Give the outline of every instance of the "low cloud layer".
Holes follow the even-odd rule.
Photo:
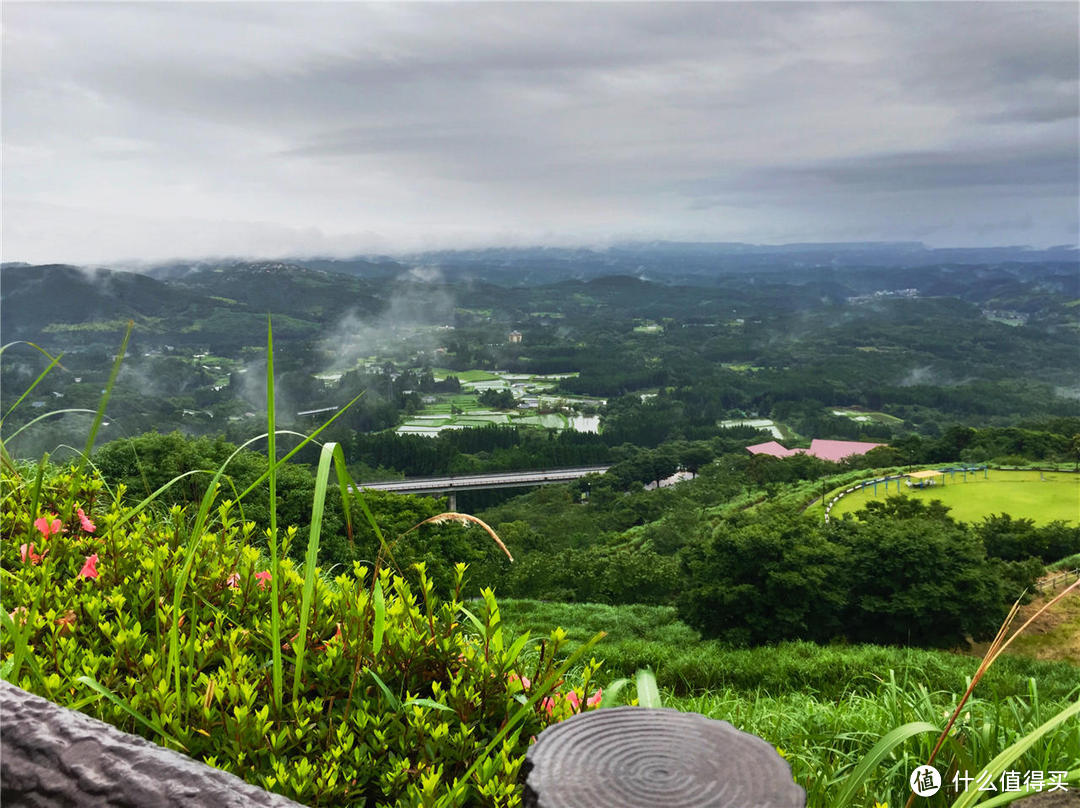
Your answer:
[[[340,255],[493,244],[596,243],[629,238],[685,238],[766,242],[917,238],[935,245],[1074,243],[1078,229],[1078,8],[1075,3],[654,3],[508,4],[494,3],[190,3],[96,4],[5,3],[3,10],[4,260],[100,261],[220,255]]]

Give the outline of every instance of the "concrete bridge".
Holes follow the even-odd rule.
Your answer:
[[[359,484],[360,490],[373,490],[420,494],[449,494],[449,510],[456,511],[456,492],[463,491],[518,487],[527,487],[568,482],[593,473],[603,473],[610,467],[606,465],[556,469],[423,478],[412,478],[395,481]]]

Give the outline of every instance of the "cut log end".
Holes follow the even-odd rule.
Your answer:
[[[692,808],[751,808],[758,805],[773,808],[805,808],[805,791],[793,782],[790,767],[768,742],[733,728],[729,723],[675,710],[621,707],[580,714],[544,731],[527,755],[524,808]]]

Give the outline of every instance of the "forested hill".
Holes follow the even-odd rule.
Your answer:
[[[407,264],[437,269],[450,279],[475,278],[505,285],[537,285],[568,278],[585,279],[608,275],[630,275],[668,282],[711,283],[730,275],[779,273],[795,280],[812,270],[823,269],[906,269],[954,267],[986,267],[1022,269],[1036,264],[1056,264],[1075,279],[1080,253],[1073,247],[1057,247],[1041,250],[1019,247],[931,249],[918,242],[874,242],[766,245],[735,243],[696,243],[659,241],[617,244],[607,248],[572,248],[542,247],[424,252],[408,257]],[[373,271],[373,262],[337,262],[339,268],[366,274]],[[296,263],[331,270],[325,261],[318,263],[300,260]],[[374,264],[375,269],[387,266],[385,260]]]
[[[1080,277],[1074,264],[1055,260],[899,267],[820,265],[694,276],[694,245],[682,245],[687,261],[671,259],[667,273],[613,273],[622,257],[598,277],[539,281],[514,258],[524,256],[550,277],[568,268],[589,275],[589,252],[577,268],[564,252],[495,251],[484,272],[501,283],[372,261],[370,277],[281,262],[213,262],[168,268],[157,277],[105,269],[7,264],[0,275],[0,312],[4,341],[27,340],[64,355],[64,371],[40,388],[15,419],[27,419],[54,398],[63,407],[92,407],[128,320],[136,323],[111,412],[133,428],[245,437],[259,408],[267,316],[272,314],[282,419],[302,419],[365,395],[341,423],[361,432],[400,428],[411,415],[442,420],[478,407],[480,388],[462,389],[459,383],[508,384],[495,370],[523,377],[550,374],[545,391],[599,416],[605,442],[655,446],[668,440],[712,438],[723,421],[771,417],[793,436],[889,441],[912,431],[934,436],[951,424],[996,426],[1076,414],[1079,394],[1073,360],[1080,346]],[[14,350],[0,366],[5,391],[26,390],[41,371],[30,358]],[[658,261],[668,247],[641,249],[639,266]],[[514,403],[533,407],[541,424],[540,399]],[[711,262],[715,251],[696,250]]]
[[[257,345],[265,338],[267,312],[277,314],[278,333],[284,338],[309,338],[317,335],[327,322],[350,311],[366,314],[379,307],[382,294],[376,284],[295,265],[272,263],[234,263],[229,265],[194,269],[168,280],[137,273],[98,268],[89,269],[60,265],[33,266],[9,264],[0,275],[0,303],[5,341],[13,339],[41,340],[57,349],[84,346],[88,342],[112,342],[130,318],[136,322],[136,338],[158,343],[211,347]]]

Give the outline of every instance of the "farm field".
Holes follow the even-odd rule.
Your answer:
[[[1012,471],[991,470],[985,479],[981,472],[968,474],[966,483],[958,473],[954,478],[947,477],[945,484],[922,489],[900,486],[900,493],[914,498],[941,501],[951,509],[951,515],[960,521],[975,522],[990,514],[1007,513],[1014,517],[1031,519],[1038,525],[1058,520],[1073,524],[1080,522],[1080,474],[1066,472]],[[844,496],[832,509],[833,517],[859,510],[875,496],[873,487],[867,487]],[[888,496],[897,496],[897,489],[894,482],[889,488]],[[886,497],[884,486],[878,486],[877,497]]]
[[[442,429],[457,429],[493,425],[513,425],[556,430],[572,429],[587,432],[598,432],[599,416],[585,414],[605,404],[605,399],[574,395],[565,396],[551,393],[561,379],[578,375],[574,373],[529,375],[477,369],[457,371],[437,367],[432,373],[438,380],[453,375],[461,381],[462,393],[440,394],[426,404],[420,412],[406,419],[395,431],[399,434],[414,434],[434,436]],[[521,407],[509,411],[495,412],[479,401],[479,395],[485,390],[510,390]],[[540,412],[552,408],[559,410],[555,412]]]

